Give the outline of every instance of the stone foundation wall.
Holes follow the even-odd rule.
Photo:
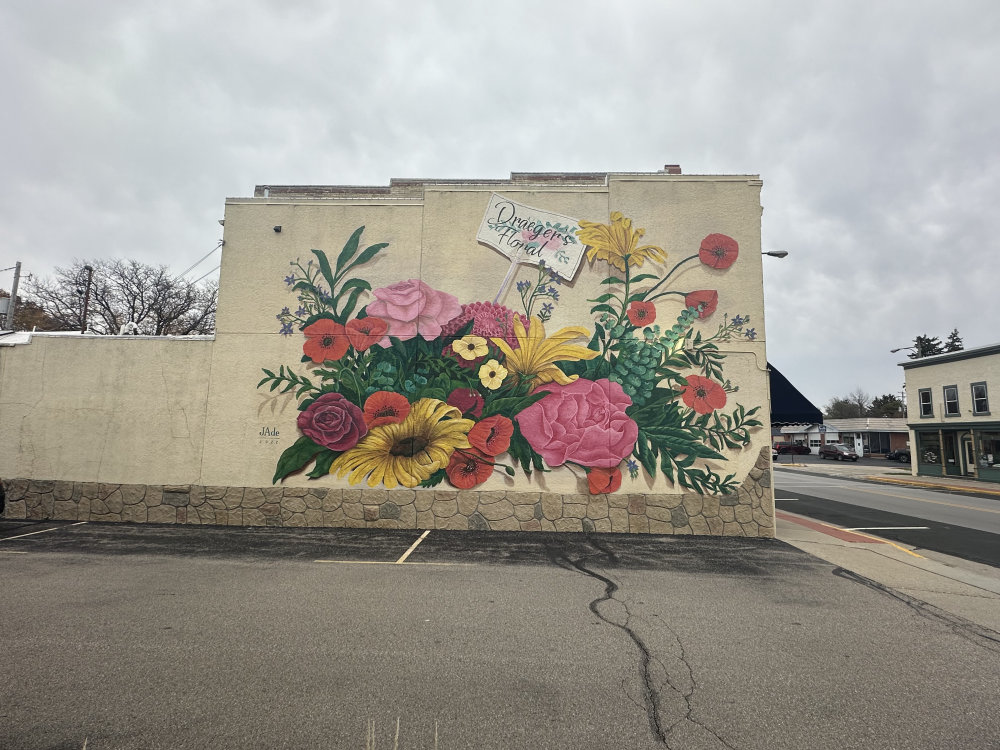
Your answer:
[[[16,479],[4,481],[6,496],[5,518],[14,519],[265,526],[433,529],[650,533],[773,537],[775,532],[769,446],[765,448],[737,493],[728,495],[674,494],[625,494],[593,495],[503,491],[465,491],[430,489],[350,489],[315,487],[230,487],[134,485]]]

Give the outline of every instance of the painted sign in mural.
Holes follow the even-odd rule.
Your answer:
[[[680,487],[710,494],[734,492],[738,484],[734,473],[720,474],[706,460],[724,464],[727,453],[749,445],[759,408],[729,403],[739,388],[723,376],[725,356],[720,343],[757,337],[748,316],[716,315],[719,299],[716,289],[677,290],[671,285],[681,267],[699,262],[707,279],[730,268],[739,258],[738,241],[719,233],[708,234],[696,250],[671,265],[662,247],[639,244],[645,232],[617,211],[607,224],[582,220],[572,234],[590,262],[605,274],[596,288],[572,289],[551,267],[540,263],[536,279],[517,282],[521,311],[488,301],[463,300],[415,278],[374,289],[363,277],[364,266],[389,249],[385,242],[362,247],[363,226],[355,230],[333,262],[320,249],[305,263],[294,261],[284,283],[297,298],[297,310],[287,306],[277,315],[283,336],[303,335],[302,366],[267,370],[257,387],[292,394],[298,403],[298,439],[279,456],[273,482],[305,469],[313,480],[330,475],[374,487],[430,487],[446,482],[457,489],[474,489],[498,472],[511,476],[570,470],[595,494],[618,491],[626,472],[633,478],[662,476]],[[546,328],[563,294],[585,294],[593,318],[585,325]]]

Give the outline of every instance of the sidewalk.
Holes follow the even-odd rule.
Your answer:
[[[902,600],[922,614],[959,622],[965,621],[994,632],[987,637],[995,639],[1000,631],[1000,569],[925,550],[917,551],[912,547],[864,533],[855,532],[782,510],[776,510],[776,534],[779,539],[862,578],[868,584]],[[906,468],[887,462],[885,469],[862,465],[797,463],[793,465],[775,463],[777,470],[929,488],[953,492],[996,496],[1000,501],[1000,488],[989,484],[956,478],[912,477]]]

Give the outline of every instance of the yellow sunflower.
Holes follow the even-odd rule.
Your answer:
[[[423,398],[416,402],[403,422],[376,426],[353,448],[340,455],[332,464],[330,473],[343,477],[350,472],[349,482],[353,486],[367,477],[368,486],[375,487],[381,483],[390,489],[400,485],[411,489],[447,464],[456,449],[470,447],[466,434],[475,424],[473,420],[463,419],[459,410],[437,399]]]
[[[638,246],[639,241],[645,233],[644,229],[632,229],[632,220],[624,217],[622,213],[616,211],[611,214],[611,225],[596,222],[580,221],[581,230],[577,233],[581,241],[588,246],[587,253],[588,260],[592,262],[596,257],[609,263],[624,272],[626,268],[626,258],[630,266],[641,267],[647,258],[654,261],[664,262],[668,256],[660,247],[652,245]]]
[[[493,343],[503,351],[507,369],[517,374],[522,380],[531,379],[536,386],[553,381],[565,385],[577,380],[578,375],[567,376],[554,363],[560,361],[588,360],[598,356],[600,352],[568,342],[581,337],[589,337],[590,333],[585,327],[566,327],[559,330],[546,340],[543,322],[538,317],[532,317],[527,333],[519,316],[514,316],[513,329],[519,348],[514,350],[506,340],[499,338],[492,338]]]

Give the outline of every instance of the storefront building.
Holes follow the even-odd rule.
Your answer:
[[[911,443],[915,448],[913,455],[913,472],[920,475],[935,476],[959,476],[1000,483],[1000,411],[989,402],[1000,397],[1000,343],[961,351],[933,356],[900,363],[905,373]]]

